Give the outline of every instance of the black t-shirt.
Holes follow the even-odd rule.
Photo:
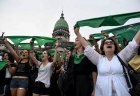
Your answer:
[[[25,63],[23,63],[20,61],[17,66],[17,70],[14,75],[15,76],[25,76],[29,77],[29,73],[30,69],[29,61]]]

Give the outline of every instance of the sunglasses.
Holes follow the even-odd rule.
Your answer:
[[[114,45],[114,42],[112,41],[105,41],[104,44],[106,45],[110,45],[108,44]]]

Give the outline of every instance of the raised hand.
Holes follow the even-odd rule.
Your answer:
[[[112,33],[116,39],[118,37],[117,34]]]
[[[3,37],[4,42],[8,42],[7,38],[4,36]]]
[[[79,33],[79,29],[81,28],[77,27],[74,27],[74,31],[76,35],[77,34]]]
[[[57,48],[59,44],[58,40],[57,42],[56,40],[55,48]]]
[[[109,38],[109,35],[103,31],[101,31],[101,34],[105,36],[107,38]]]
[[[89,36],[90,41],[91,40],[95,40],[95,38],[91,36]]]

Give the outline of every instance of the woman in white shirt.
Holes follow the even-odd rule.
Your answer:
[[[35,81],[34,87],[33,90],[33,96],[38,96],[42,95],[45,96],[49,96],[50,94],[50,87],[49,89],[50,85],[50,80],[53,70],[54,67],[56,62],[57,48],[58,44],[56,44],[55,51],[54,59],[52,61],[51,54],[47,51],[43,51],[42,56],[42,62],[38,61],[33,55],[33,52],[30,52],[30,55],[32,60],[36,65],[39,69],[38,70],[38,75]]]
[[[117,50],[116,43],[111,39],[106,39],[102,42],[101,47],[102,54],[97,53],[92,47],[88,45],[88,44],[83,38],[79,32],[79,28],[75,28],[75,30],[74,31],[80,41],[84,47],[85,49],[84,53],[88,58],[91,62],[97,66],[98,74],[96,84],[95,92],[95,96],[130,96],[129,91],[129,89],[126,82],[125,78],[123,74],[123,69],[121,64],[117,57],[117,54],[126,64],[137,52],[138,48],[140,44],[140,31],[136,34],[134,38],[123,50],[118,53]]]

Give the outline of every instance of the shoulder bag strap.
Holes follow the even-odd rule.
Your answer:
[[[131,74],[139,83],[140,85],[140,81],[137,76],[133,69],[132,69],[122,61],[122,59],[117,55],[118,58],[122,65],[123,67],[124,65],[127,69],[130,75]]]
[[[125,65],[121,58],[117,55],[118,58],[121,63],[123,70],[124,75],[127,83],[128,87],[131,88],[131,85],[128,78],[127,73],[124,67],[126,64]]]

